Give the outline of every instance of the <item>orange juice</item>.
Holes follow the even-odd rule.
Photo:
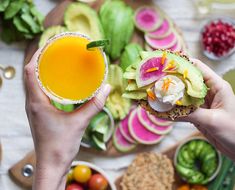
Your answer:
[[[94,48],[92,51],[87,49],[86,47],[90,40],[84,36],[80,34],[72,33],[65,33],[60,35],[49,41],[42,51],[38,59],[37,73],[40,85],[45,93],[52,99],[58,102],[66,104],[67,103],[81,103],[90,98],[94,95],[102,84],[105,78],[107,68],[105,56],[100,48]]]

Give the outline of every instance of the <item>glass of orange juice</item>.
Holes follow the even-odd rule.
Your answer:
[[[65,105],[68,104],[81,104],[90,99],[96,95],[106,79],[108,70],[108,66],[107,61],[105,54],[101,48],[94,48],[91,50],[87,50],[87,44],[91,42],[90,38],[85,35],[78,33],[70,32],[66,32],[58,35],[50,39],[41,51],[37,61],[36,70],[36,76],[38,81],[41,88],[44,92],[50,99],[54,101]]]

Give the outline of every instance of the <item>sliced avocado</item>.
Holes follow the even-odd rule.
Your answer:
[[[142,91],[143,90],[144,91],[151,87],[152,86],[154,85],[152,84],[150,84],[150,85],[139,88],[138,87],[136,82],[134,81],[136,80],[130,80],[129,79],[128,84],[125,90],[128,91],[136,91],[141,90]]]
[[[138,90],[138,87],[135,81],[136,80],[130,80],[128,83],[128,84],[125,90],[127,91],[131,91]]]
[[[146,99],[147,95],[146,97],[146,91],[142,91],[138,90],[140,91],[133,91],[127,92],[127,91],[124,93],[123,93],[122,97],[125,98],[137,100]]]
[[[126,72],[135,72],[137,68],[137,66],[139,61],[136,62],[126,68]]]
[[[89,6],[82,3],[71,3],[67,8],[64,15],[64,22],[67,27],[69,31],[75,32],[79,32],[83,34],[87,35],[93,40],[97,40],[102,39],[104,38],[103,29],[97,15],[96,11],[89,7]]]
[[[205,101],[204,98],[196,98],[189,96],[186,92],[181,100],[182,104],[182,106],[186,106],[193,105],[198,106],[203,105]]]
[[[110,65],[109,68],[108,80],[107,81],[112,87],[112,89],[108,98],[106,102],[106,106],[110,111],[111,112],[114,119],[123,119],[129,112],[131,106],[131,102],[130,99],[123,98],[122,95],[127,85],[127,81],[123,79],[123,72],[121,68],[117,65]]]
[[[110,111],[111,112],[114,119],[123,119],[128,114],[131,107],[131,103],[130,99],[128,99],[122,96],[123,91],[114,90],[116,91],[111,92],[106,102],[106,106]]]
[[[68,30],[65,27],[61,26],[57,25],[59,26],[52,26],[46,29],[43,33],[40,39],[39,43],[39,47],[43,47],[50,38],[54,37],[54,36],[63,32],[65,32]]]
[[[123,78],[128,79],[133,79],[131,80],[136,79],[136,72],[126,72],[123,74]]]
[[[137,44],[133,43],[129,43],[131,44],[128,44],[125,48],[123,53],[122,54],[120,61],[120,66],[123,70],[125,72],[127,68],[138,60],[140,61],[140,59],[139,52],[143,50],[141,46]]]

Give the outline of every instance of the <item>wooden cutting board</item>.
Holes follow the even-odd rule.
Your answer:
[[[45,28],[55,25],[63,25],[63,19],[65,10],[68,5],[74,1],[72,0],[64,0],[55,7],[46,17],[44,24]],[[107,151],[98,151],[94,149],[90,148],[91,149],[83,148],[81,149],[92,153],[104,155],[109,156],[119,156],[124,154],[119,152],[115,149],[115,148],[112,143],[112,139],[107,145]],[[30,60],[38,48],[39,37],[38,36],[35,40],[29,43],[25,52],[25,56],[24,63],[27,64]],[[147,0],[126,0],[124,1],[134,9],[136,9],[141,6],[146,5],[156,6],[151,0],[145,1]],[[144,44],[144,38],[143,33],[137,30],[135,30],[132,40],[132,41],[137,43],[143,46]],[[104,0],[97,0],[96,2],[89,4],[91,7],[98,11]],[[140,152],[144,151],[145,147],[143,146],[139,146],[134,150],[131,152]],[[181,36],[182,36],[180,31],[180,30],[175,26]],[[185,45],[185,42],[182,37],[182,40]],[[159,9],[161,8],[156,7]]]
[[[9,172],[10,176],[15,183],[25,188],[30,188],[32,187],[33,177],[33,173],[35,168],[36,158],[35,153],[36,152],[32,151],[29,153],[21,160],[9,169]],[[174,155],[177,147],[181,142],[177,143],[177,144],[163,152],[162,153],[162,154],[166,154],[173,162]],[[175,175],[175,180],[174,189],[172,190],[175,190],[182,182],[179,177],[180,176]],[[121,190],[119,184],[120,186],[121,177],[116,180],[116,182],[117,190]],[[201,135],[198,131],[190,136],[191,137],[201,136]]]

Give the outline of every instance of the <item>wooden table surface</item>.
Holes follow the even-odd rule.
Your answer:
[[[32,140],[24,108],[25,97],[23,87],[22,74],[24,50],[27,44],[23,43],[16,43],[11,45],[7,45],[0,41],[0,64],[4,65],[12,65],[16,68],[17,74],[13,81],[4,81],[3,87],[0,90],[0,139],[2,144],[3,154],[2,158],[3,158],[0,168],[0,190],[14,190],[23,189],[12,182],[8,175],[8,170],[13,164],[17,162],[28,152],[33,148]],[[225,61],[216,63],[210,62],[202,55],[199,44],[199,38],[201,27],[206,20],[211,17],[221,15],[229,15],[235,18],[235,12],[230,11],[222,12],[215,11],[211,14],[207,16],[201,16],[198,12],[192,0],[154,0],[158,5],[175,20],[176,23],[182,30],[192,56],[200,59],[207,63],[211,67],[220,75],[231,68],[235,68],[235,55],[234,55]],[[81,160],[88,160],[98,164],[107,171],[114,180],[122,171],[120,169],[128,165],[135,155],[131,155],[126,157],[113,159],[101,157],[97,158],[93,155],[81,152],[79,155]],[[190,133],[195,130],[192,126],[190,127],[186,124],[177,124],[174,130],[165,141],[158,146],[155,151],[161,150],[176,143]],[[57,4],[58,0],[34,0],[40,10],[45,14]],[[116,165],[113,167],[114,160]]]

